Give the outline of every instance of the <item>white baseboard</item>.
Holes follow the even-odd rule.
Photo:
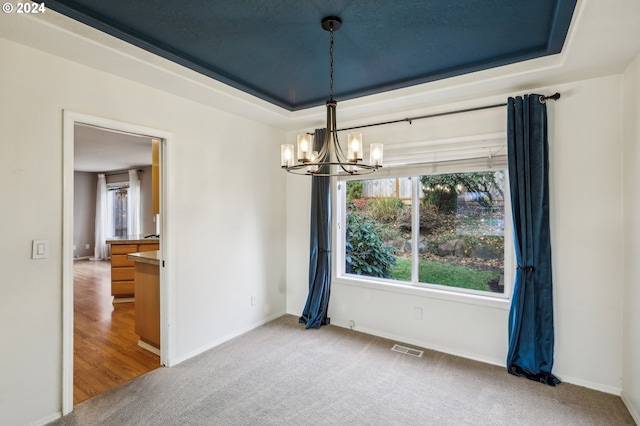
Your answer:
[[[378,331],[360,327],[356,327],[354,330],[360,332],[384,338],[395,341],[417,346],[423,348],[428,349],[447,354],[502,367],[504,367],[506,372],[505,360],[499,360],[480,357],[475,354],[468,353],[436,345],[428,345],[423,342],[405,338],[401,336],[378,332]],[[596,383],[560,374],[558,374],[558,378],[563,382],[618,396],[621,396],[621,388]],[[337,323],[331,323],[334,325],[345,328],[350,328],[349,324]]]
[[[225,342],[248,332],[286,314],[284,311],[272,315],[256,323],[250,325],[233,333],[204,346],[181,357],[171,360],[167,363],[167,367],[171,367],[192,358]]]
[[[380,332],[376,330],[360,327],[356,327],[352,330],[359,332],[395,341],[396,342],[403,343],[443,353],[492,365],[504,367],[506,372],[505,362],[506,361],[480,357],[475,354],[468,353],[437,345],[428,345],[424,342],[400,336]],[[341,323],[334,323],[332,320],[331,324],[343,328],[350,328],[349,325]]]
[[[624,391],[620,395],[623,402],[630,413],[636,424],[640,424],[640,414],[638,411],[639,408],[634,407],[631,401],[629,400]]]
[[[622,389],[617,387],[606,385],[601,384],[582,379],[564,375],[563,376],[561,372],[557,374],[558,378],[563,382],[575,385],[617,396],[621,396]]]
[[[43,426],[48,424],[61,418],[62,416],[62,412],[58,412],[51,415],[33,422],[28,425],[33,426]]]

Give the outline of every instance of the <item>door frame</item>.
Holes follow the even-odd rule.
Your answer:
[[[74,316],[73,273],[74,165],[74,127],[76,123],[97,126],[105,129],[149,136],[160,140],[160,186],[159,190],[160,200],[160,249],[159,253],[161,261],[160,274],[160,337],[161,341],[160,364],[167,366],[171,365],[170,359],[172,339],[169,328],[170,298],[167,257],[168,253],[167,186],[167,145],[172,144],[173,134],[162,130],[71,111],[63,110],[63,200],[62,271],[62,323],[63,327],[62,340],[62,414],[66,415],[73,410]]]

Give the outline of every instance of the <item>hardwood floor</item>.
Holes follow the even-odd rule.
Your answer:
[[[110,292],[110,265],[109,261],[77,260],[74,264],[74,387],[73,398],[75,404],[105,392],[113,388],[160,366],[159,356],[137,346],[138,338],[134,331],[134,321],[135,311],[133,302],[113,304]]]

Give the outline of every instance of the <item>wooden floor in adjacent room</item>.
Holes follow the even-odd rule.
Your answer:
[[[74,385],[73,398],[75,404],[108,391],[134,378],[159,367],[160,361],[158,356],[138,346],[138,337],[134,331],[134,302],[113,304],[110,292],[110,261],[76,260],[74,264]]]

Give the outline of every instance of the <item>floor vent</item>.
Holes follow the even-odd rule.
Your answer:
[[[423,353],[423,351],[395,344],[390,350],[417,357],[422,357]]]

